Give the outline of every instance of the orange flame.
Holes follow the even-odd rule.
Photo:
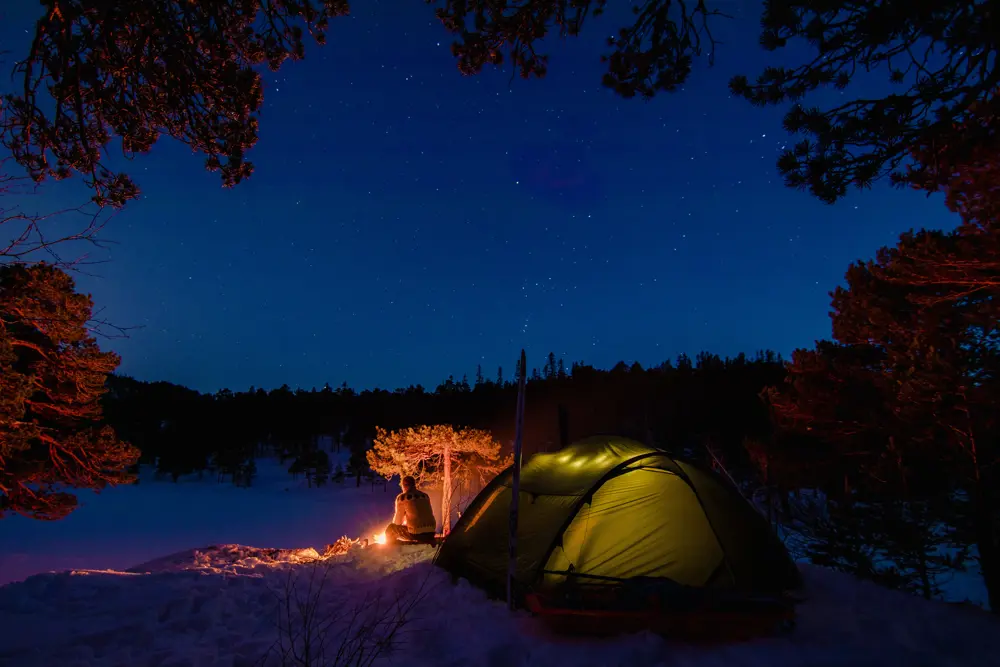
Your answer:
[[[386,537],[384,532],[377,534],[373,535],[373,542],[376,544],[386,544]]]

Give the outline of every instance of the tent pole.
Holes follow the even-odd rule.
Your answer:
[[[524,399],[526,384],[526,357],[525,352],[522,348],[520,359],[520,372],[518,380],[513,468],[512,473],[512,492],[510,504],[509,529],[509,558],[507,578],[507,597],[508,609],[513,610],[515,605],[514,594],[514,578],[516,570],[517,536],[519,501],[519,490],[522,453],[523,429],[525,404]]]

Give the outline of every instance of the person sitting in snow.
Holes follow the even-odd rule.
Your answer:
[[[435,534],[436,522],[428,495],[416,488],[415,479],[411,476],[405,476],[400,480],[401,493],[396,497],[394,518],[385,530],[386,541],[409,541],[433,543]]]

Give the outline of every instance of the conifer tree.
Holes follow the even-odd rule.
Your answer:
[[[1000,407],[1000,348],[996,323],[1000,318],[1000,287],[987,269],[998,249],[993,232],[969,225],[949,233],[924,231],[903,234],[895,247],[881,249],[873,262],[852,264],[847,274],[847,286],[833,292],[833,332],[837,343],[820,343],[814,351],[798,350],[793,357],[784,389],[770,396],[780,422],[787,428],[805,429],[833,444],[835,453],[828,470],[843,470],[855,485],[877,490],[877,496],[948,507],[949,520],[965,526],[973,536],[992,609],[1000,608],[1000,539],[995,528],[1000,511],[996,465],[1000,462],[995,415]],[[976,271],[961,272],[965,258],[975,258]],[[914,257],[939,258],[940,262],[914,261]],[[957,503],[959,490],[970,502]],[[906,524],[903,514],[894,525]]]
[[[317,486],[324,486],[329,479],[331,474],[331,463],[327,452],[318,449],[310,452],[309,457],[310,470],[313,478]]]
[[[30,266],[14,264],[0,266],[0,517],[10,512],[41,519],[57,519],[68,515],[77,505],[71,489],[99,489],[133,480],[127,469],[138,461],[139,451],[117,437],[112,428],[101,424],[102,400],[108,376],[120,362],[116,354],[102,351],[88,329],[92,308],[91,297],[76,292],[72,278],[60,269],[43,263]]]
[[[444,535],[450,531],[452,510],[451,501],[453,490],[460,483],[478,480],[482,482],[496,474],[508,462],[499,460],[500,446],[487,431],[472,429],[456,429],[449,425],[426,425],[393,431],[377,428],[373,449],[367,453],[367,459],[373,471],[385,477],[413,475],[419,484],[438,485],[442,488],[441,517]]]

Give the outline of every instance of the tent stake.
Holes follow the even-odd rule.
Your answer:
[[[520,471],[521,467],[524,414],[525,405],[524,400],[526,381],[526,357],[525,352],[522,348],[520,359],[516,413],[514,453],[512,476],[512,492],[510,504],[509,529],[509,560],[507,578],[507,597],[508,609],[513,610],[515,606],[514,591],[516,564]]]

